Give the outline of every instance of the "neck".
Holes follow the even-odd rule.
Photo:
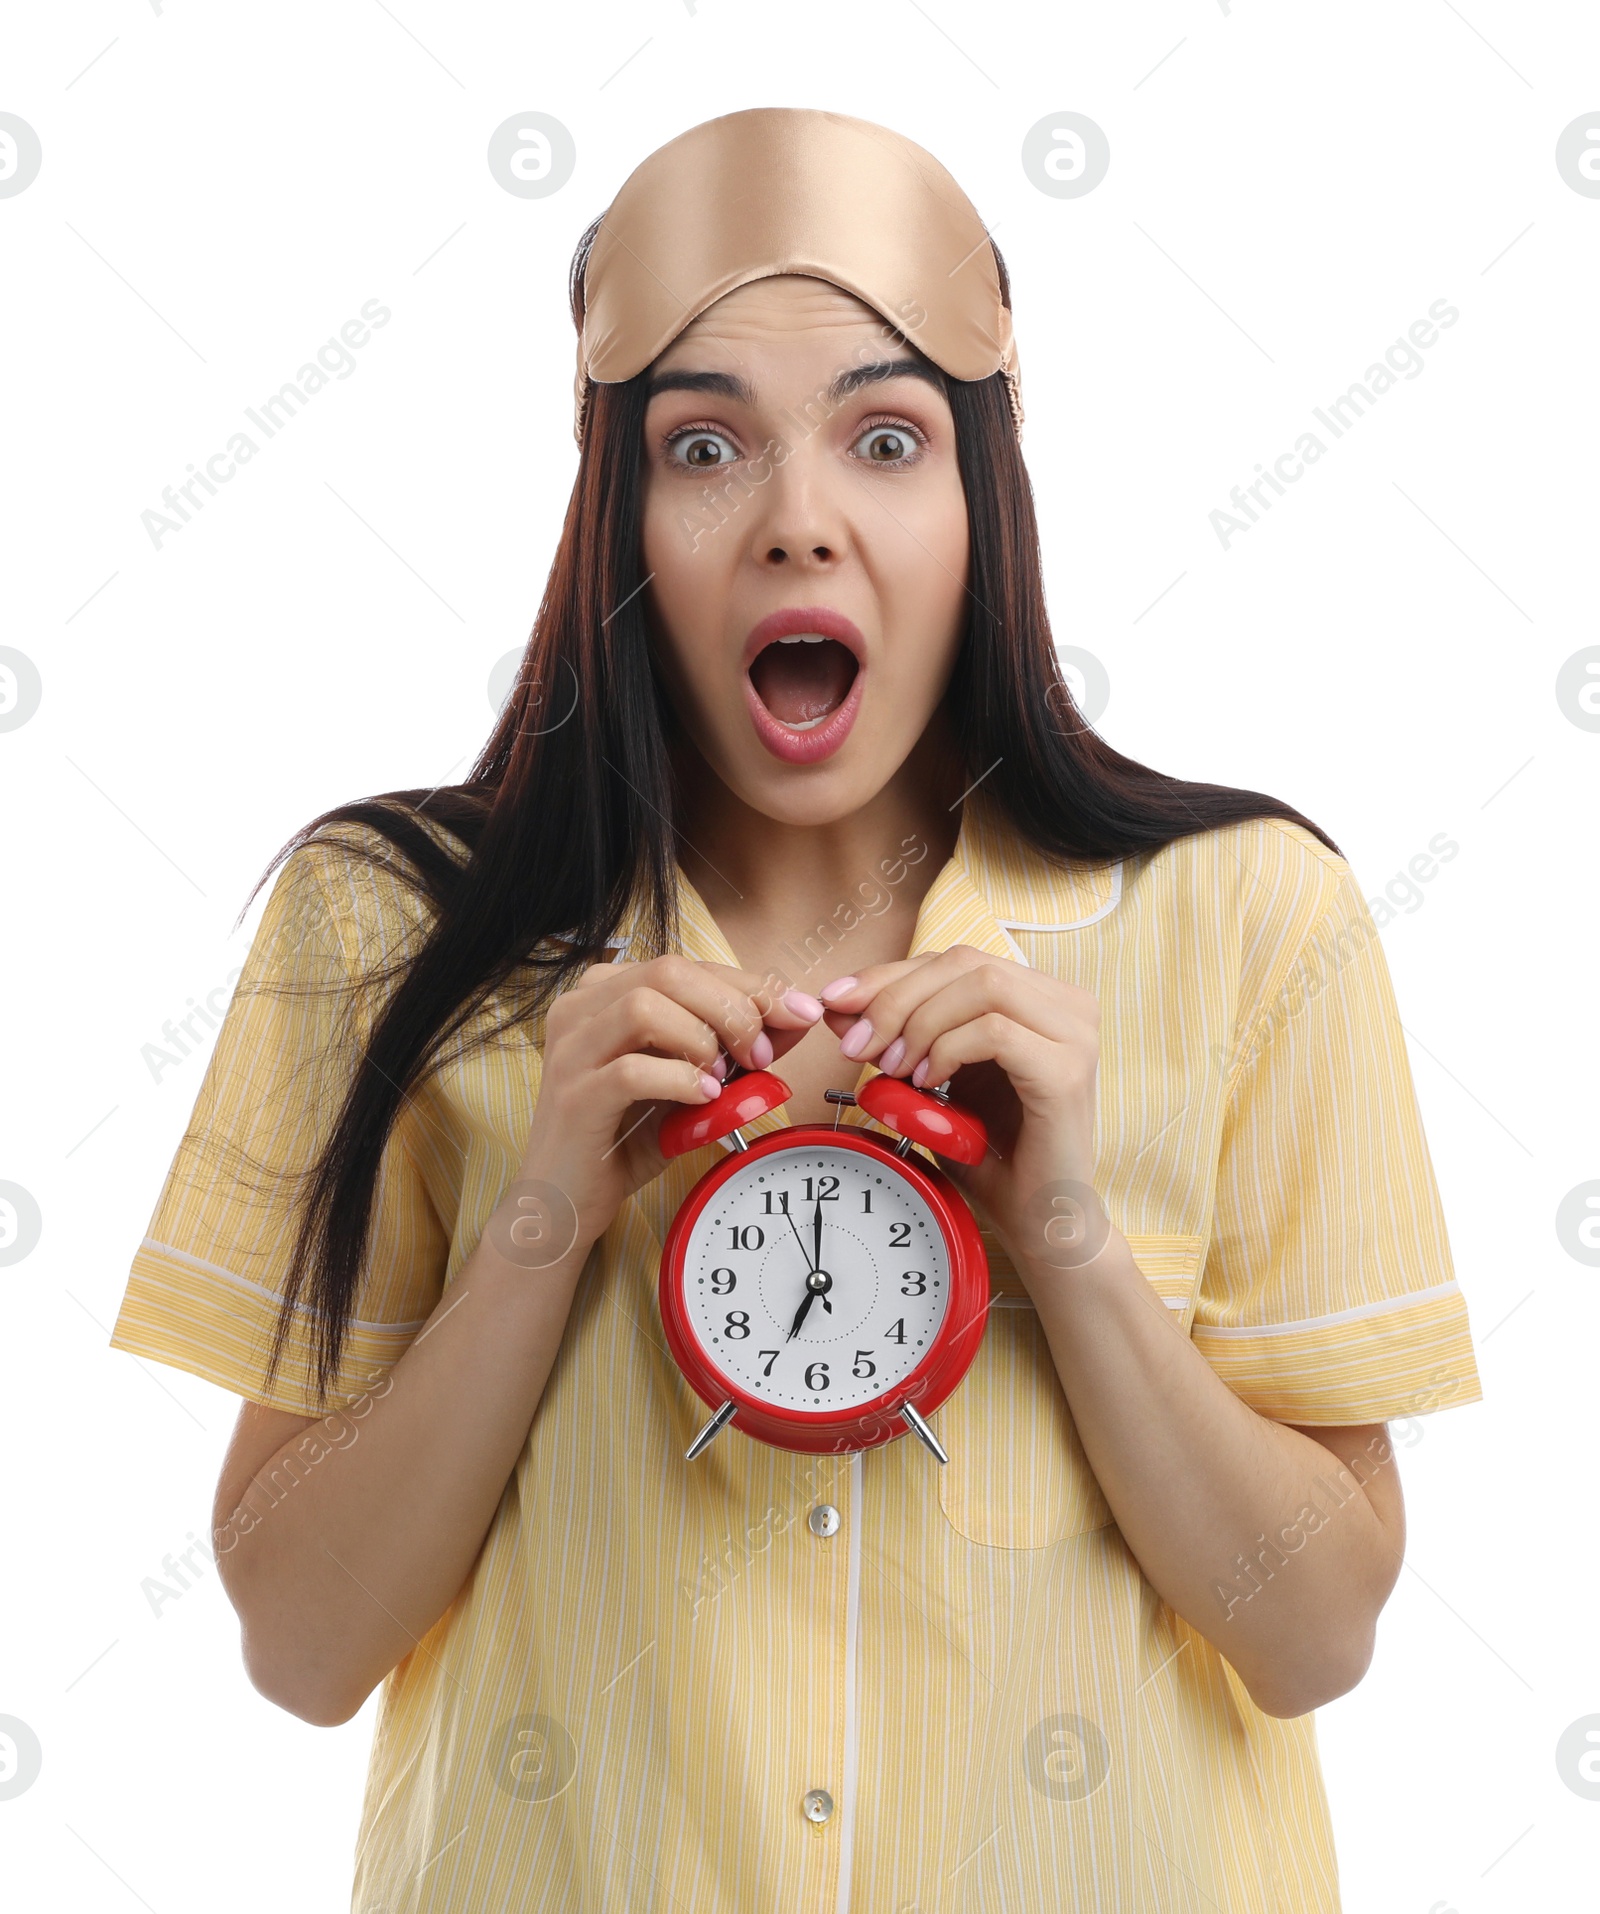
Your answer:
[[[823,823],[780,822],[744,804],[715,778],[698,754],[684,768],[685,820],[677,851],[684,869],[744,965],[764,968],[776,961],[794,985],[811,992],[834,976],[907,954],[923,897],[953,852],[960,825],[964,785],[943,705],[915,748],[884,787],[854,813]]]

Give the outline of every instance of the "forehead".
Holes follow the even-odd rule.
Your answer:
[[[707,352],[726,357],[732,341],[759,345],[780,340],[852,345],[858,339],[873,339],[879,349],[874,356],[889,359],[914,356],[878,313],[852,294],[826,280],[798,274],[782,274],[751,281],[722,296],[683,329],[659,357],[663,369],[706,357]]]

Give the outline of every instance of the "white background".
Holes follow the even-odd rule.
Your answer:
[[[1441,831],[1460,846],[1383,931],[1477,1347],[1486,1401],[1407,1424],[1401,1453],[1411,1544],[1366,1680],[1317,1718],[1349,1914],[1490,1914],[1573,1904],[1593,1874],[1600,1809],[1562,1782],[1557,1737],[1600,1706],[1592,1459],[1600,1274],[1562,1247],[1557,1205],[1600,1171],[1593,1107],[1597,734],[1557,702],[1562,662],[1595,643],[1596,307],[1600,206],[1556,170],[1560,130],[1600,107],[1600,21],[1590,9],[1481,0],[1305,5],[1193,0],[1051,17],[1012,5],[647,0],[591,10],[367,0],[251,8],[109,1],[13,13],[0,59],[0,104],[39,132],[43,170],[0,210],[6,590],[0,639],[38,666],[43,703],[0,742],[6,936],[0,1173],[39,1202],[40,1245],[0,1274],[9,1464],[0,1713],[28,1722],[44,1748],[38,1782],[0,1807],[13,1906],[169,1914],[344,1909],[375,1702],[343,1729],[313,1729],[261,1700],[241,1672],[236,1620],[212,1573],[154,1613],[142,1584],[205,1526],[235,1397],[106,1347],[130,1263],[200,1081],[199,1051],[154,1078],[143,1048],[239,964],[256,916],[233,921],[267,859],[300,823],[342,799],[456,776],[487,735],[491,667],[526,638],[575,469],[566,268],[579,234],[646,152],[699,119],[754,104],[818,105],[882,121],[929,146],[969,190],[1009,262],[1055,635],[1110,673],[1104,735],[1163,770],[1279,794],[1330,831],[1374,900]],[[187,527],[155,548],[140,519],[372,298],[393,318]],[[1208,519],[1441,298],[1461,316],[1255,527],[1224,549]],[[529,109],[555,115],[576,138],[576,172],[552,197],[514,198],[489,173],[490,132]],[[1063,109],[1089,115],[1110,139],[1109,175],[1081,199],[1047,197],[1021,169],[1027,129]]]

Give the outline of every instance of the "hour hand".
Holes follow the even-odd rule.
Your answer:
[[[798,1309],[787,1338],[791,1340],[801,1327],[813,1301],[820,1296],[825,1311],[832,1314],[832,1306],[826,1293],[832,1286],[832,1276],[826,1271],[814,1270],[807,1273],[806,1293]]]

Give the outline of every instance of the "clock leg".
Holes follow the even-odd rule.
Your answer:
[[[908,1402],[901,1407],[900,1414],[912,1431],[917,1434],[942,1465],[948,1461],[948,1456],[929,1426],[915,1408]]]
[[[723,1403],[697,1434],[685,1452],[685,1460],[692,1460],[705,1449],[735,1412],[737,1405],[730,1398]]]

